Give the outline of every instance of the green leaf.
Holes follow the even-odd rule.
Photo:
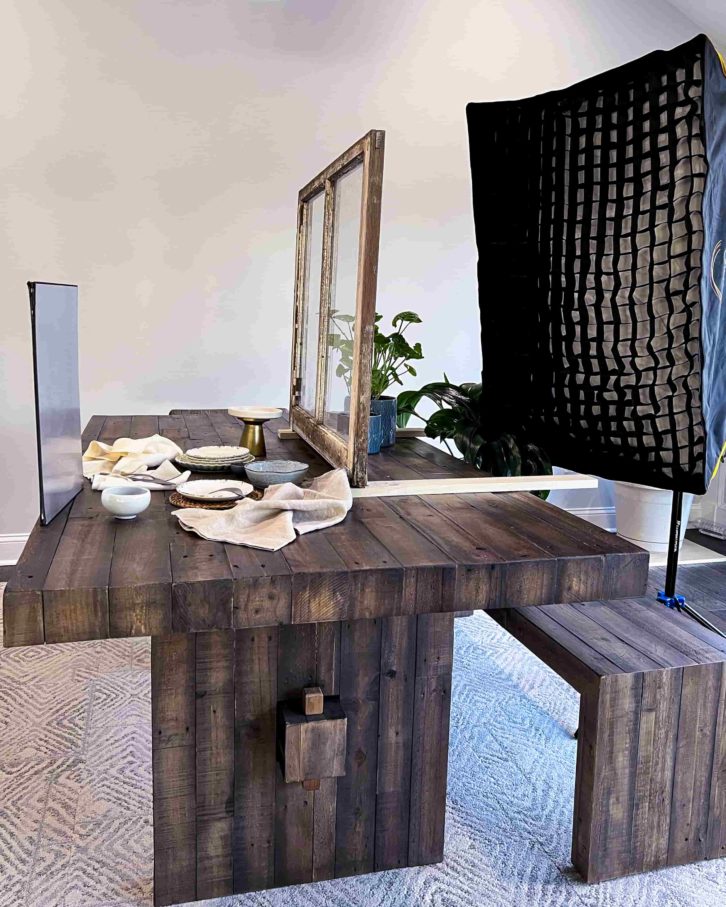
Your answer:
[[[406,368],[409,374],[410,374],[415,377],[417,376],[417,373],[415,368],[409,364],[406,364]]]
[[[416,408],[422,398],[422,394],[418,391],[402,391],[397,397],[397,426],[404,427],[407,425],[411,415],[415,415]]]
[[[342,313],[344,314],[338,314],[336,313],[334,317],[336,321],[338,321],[349,324],[355,322],[355,316],[348,314]]]
[[[405,311],[397,314],[392,320],[392,325],[395,327],[400,324],[406,323],[410,324],[417,323],[422,323],[422,319],[415,313],[411,311]]]
[[[428,437],[443,439],[453,438],[457,429],[457,419],[455,414],[451,410],[441,409],[432,414],[428,420],[425,428],[425,432]]]

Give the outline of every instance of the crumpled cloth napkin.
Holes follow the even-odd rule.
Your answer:
[[[169,461],[183,451],[174,442],[157,434],[149,437],[140,439],[120,438],[111,445],[93,440],[83,455],[83,472],[85,477],[92,480],[92,489],[99,490],[114,485],[136,484],[154,490],[169,490],[170,486],[151,482],[137,483],[126,480],[123,476],[134,475],[144,475],[169,481],[177,485],[187,481],[191,475],[190,471],[181,472]]]
[[[261,500],[244,499],[227,511],[216,511],[193,508],[174,511],[182,527],[207,539],[275,551],[294,541],[297,533],[302,534],[331,526],[342,521],[352,506],[352,496],[347,475],[344,469],[336,469],[313,480],[309,488],[301,488],[291,483],[269,486]]]

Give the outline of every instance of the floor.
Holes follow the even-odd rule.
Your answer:
[[[578,696],[481,612],[457,622],[446,858],[441,866],[392,872],[206,902],[217,907],[504,907],[571,905],[582,907],[720,907],[726,904],[726,859],[592,886],[584,885],[569,864],[569,852]],[[0,907],[112,907],[152,904],[149,642],[146,638],[0,651]],[[726,564],[683,567],[678,591],[687,591],[692,602],[726,617]],[[652,570],[652,588],[662,585],[663,570]]]

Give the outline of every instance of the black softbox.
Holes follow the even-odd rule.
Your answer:
[[[483,421],[493,431],[527,432],[562,467],[679,491],[704,493],[726,440],[726,303],[722,304],[726,242],[726,78],[721,58],[704,35],[668,52],[658,52],[565,89],[518,101],[471,104],[467,107],[479,273],[483,366]]]

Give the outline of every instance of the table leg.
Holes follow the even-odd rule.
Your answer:
[[[152,639],[152,704],[155,859],[155,904],[162,905],[442,860],[443,850],[452,661],[453,615],[447,614],[169,635]],[[278,764],[277,711],[279,702],[298,698],[306,686],[320,686],[326,695],[338,695],[348,720],[346,774],[339,778],[321,778],[319,789],[309,790],[300,783],[286,784]]]

